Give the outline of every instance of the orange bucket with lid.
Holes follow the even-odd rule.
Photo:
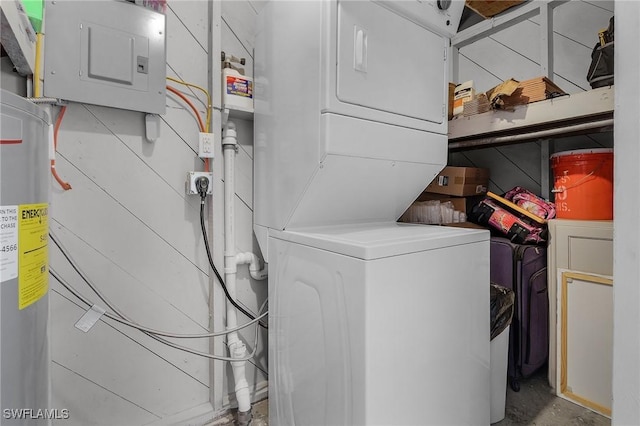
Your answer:
[[[558,218],[585,220],[613,220],[613,149],[603,148],[601,149],[585,149],[561,152],[553,154],[550,158],[554,179],[554,187],[552,191],[555,195],[555,201]]]

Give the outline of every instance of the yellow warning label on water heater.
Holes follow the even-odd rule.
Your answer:
[[[48,204],[29,204],[19,206],[18,219],[18,305],[19,309],[23,309],[36,302],[47,293],[48,289]]]

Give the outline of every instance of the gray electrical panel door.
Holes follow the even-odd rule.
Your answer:
[[[128,2],[112,1],[47,1],[45,9],[46,22],[44,88],[45,96],[80,102],[151,113],[163,114],[165,110],[166,62],[165,15]]]

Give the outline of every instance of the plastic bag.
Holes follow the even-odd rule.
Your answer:
[[[492,340],[503,332],[511,323],[513,315],[514,309],[515,293],[510,289],[491,283],[490,288],[490,316],[491,320],[490,324],[490,340]]]

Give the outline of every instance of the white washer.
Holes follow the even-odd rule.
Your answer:
[[[269,281],[269,372],[270,423],[281,425],[403,425],[432,424],[478,425],[489,424],[490,407],[489,284],[489,232],[446,227],[388,223],[330,227],[271,233],[268,248],[272,256]]]

